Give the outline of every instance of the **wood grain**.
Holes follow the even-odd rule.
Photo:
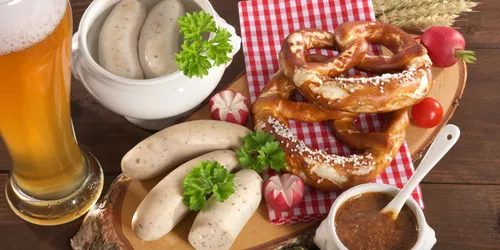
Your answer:
[[[500,222],[499,185],[465,185],[469,184],[500,184],[500,149],[498,142],[500,138],[500,112],[498,108],[500,104],[500,74],[498,73],[500,53],[500,2],[496,0],[481,0],[475,12],[464,16],[456,25],[465,36],[468,48],[474,49],[478,57],[477,65],[469,65],[467,86],[459,106],[450,122],[458,125],[462,131],[462,137],[456,145],[425,180],[428,184],[422,184],[426,206],[425,211],[430,225],[436,229],[438,243],[435,249],[500,249]],[[106,178],[106,184],[110,184],[114,174],[120,172],[119,162],[123,153],[150,133],[133,126],[121,117],[108,111],[92,99],[79,82],[74,80],[72,87],[72,111],[77,135],[81,144],[92,150],[102,163],[105,172],[111,174],[111,178]],[[4,144],[0,138],[0,249],[59,249],[69,249],[69,240],[76,232],[80,221],[56,227],[43,227],[31,225],[16,217],[10,210],[5,200],[3,184],[6,178],[6,173],[10,168],[10,159]],[[239,31],[237,0],[210,0],[217,12]],[[239,52],[224,76],[218,88],[223,88],[244,70],[243,54]],[[71,0],[75,31],[82,15],[91,0]]]
[[[498,25],[500,22],[500,5],[498,0],[473,0],[480,3],[474,8],[474,12],[468,13],[458,18],[458,20],[454,25],[464,36],[467,43],[467,48],[472,49],[483,48],[500,49],[500,35]]]
[[[0,135],[0,173],[8,173],[9,170],[11,165],[11,160],[5,145]]]
[[[484,49],[475,50],[479,59],[476,65],[468,65],[468,82],[461,100],[450,123],[455,124],[461,129],[461,137],[457,143],[425,179],[426,182],[439,183],[461,183],[500,184],[500,171],[497,167],[500,163],[500,148],[498,143],[500,139],[500,112],[498,108],[500,104],[500,74],[496,73],[500,65],[500,50]]]
[[[72,0],[71,2],[70,0],[71,7],[73,14],[73,32],[76,32],[78,29],[79,24],[82,16],[84,12],[92,1],[93,0],[78,0],[76,1]]]
[[[120,165],[121,159],[125,153],[137,143],[151,134],[151,132],[141,129],[132,124],[122,117],[108,110],[102,106],[96,101],[90,95],[79,81],[73,80],[72,85],[71,109],[76,135],[80,144],[87,148],[97,157],[101,164],[105,173],[109,175],[118,175],[121,171]]]
[[[437,243],[434,249],[500,249],[500,186],[496,185],[467,185],[445,184],[423,184],[422,186],[425,203],[424,211],[428,223],[436,231]]]

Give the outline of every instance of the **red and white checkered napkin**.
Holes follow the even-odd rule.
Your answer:
[[[348,21],[363,20],[375,20],[371,0],[251,0],[239,2],[239,13],[244,54],[249,87],[252,102],[254,101],[267,81],[278,69],[278,53],[285,37],[295,30],[303,28],[317,28],[332,31],[341,23]],[[292,211],[286,212],[277,212],[268,206],[270,221],[274,224],[287,224],[311,222],[322,219],[326,217],[333,202],[341,192],[323,192],[311,187],[306,187],[304,201]],[[290,127],[307,145],[333,153],[343,155],[352,153],[341,142],[335,139],[330,127],[325,122],[305,123],[290,121]],[[402,188],[414,171],[408,148],[405,142],[391,164],[374,182],[390,184]],[[362,115],[357,121],[359,126],[366,131],[375,132],[380,128],[379,115]],[[423,207],[421,190],[419,186],[413,193],[413,198]],[[371,53],[381,54],[379,46],[373,46]],[[292,98],[297,101],[303,101],[303,97],[298,93]],[[329,55],[333,56],[332,51],[312,51]],[[264,178],[268,179],[272,172],[264,172]],[[353,71],[348,72],[353,75],[365,74]]]

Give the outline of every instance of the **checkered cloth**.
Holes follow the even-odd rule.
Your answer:
[[[251,101],[255,101],[261,90],[268,80],[278,69],[278,53],[285,37],[295,30],[303,28],[317,28],[332,31],[341,23],[348,21],[361,20],[375,20],[371,0],[250,0],[239,2],[239,13],[243,47]],[[269,217],[272,224],[283,224],[304,223],[320,220],[326,217],[333,202],[340,193],[336,192],[323,192],[311,187],[306,187],[304,201],[290,212],[277,212],[268,206]],[[330,127],[325,122],[305,123],[290,121],[290,127],[307,145],[340,155],[346,155],[351,153],[350,149],[343,146],[340,141],[335,139]],[[389,167],[373,181],[376,182],[389,184],[401,188],[413,173],[414,169],[407,145],[405,143]],[[379,115],[363,115],[355,122],[365,131],[375,132],[380,129]],[[423,207],[421,190],[419,186],[413,193],[413,198]],[[313,50],[312,53],[321,53],[331,56],[335,55],[330,51]],[[371,54],[381,54],[379,46],[372,46]],[[304,101],[303,97],[296,93],[292,98],[296,101]],[[264,178],[268,179],[274,172],[264,172]],[[355,75],[363,75],[365,74],[351,70],[348,74]]]

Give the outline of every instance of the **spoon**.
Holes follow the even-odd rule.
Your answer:
[[[413,191],[417,186],[429,172],[442,158],[452,147],[457,141],[460,135],[460,131],[457,126],[449,124],[444,127],[438,134],[420,163],[413,175],[401,191],[396,195],[392,201],[381,210],[382,213],[390,213],[392,220],[396,219],[400,211]]]

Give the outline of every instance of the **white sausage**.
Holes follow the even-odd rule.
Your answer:
[[[249,129],[243,126],[227,122],[211,120],[196,120],[175,125],[165,129],[145,139],[139,143],[124,156],[121,163],[122,170],[125,175],[133,179],[140,180],[149,179],[167,171],[196,156],[216,150],[227,149],[240,149],[243,142],[242,138],[251,132]]]
[[[226,201],[222,202],[217,201],[214,196],[210,197],[204,207],[198,214],[195,219],[189,234],[188,239],[191,245],[197,250],[206,249],[230,249],[238,235],[259,206],[262,196],[261,189],[262,191],[263,180],[254,170],[244,169],[236,173],[234,180],[235,186],[235,193],[230,196]]]
[[[138,207],[132,219],[132,228],[136,235],[140,238],[147,241],[158,239],[169,232],[188,214],[189,210],[187,206],[183,203],[182,192],[183,194],[183,180],[199,162],[209,160],[218,162],[231,172],[240,166],[235,152],[230,150],[222,150],[209,153],[196,158],[180,166],[171,172],[150,191]]]
[[[139,44],[139,58],[141,66],[146,78],[155,78],[175,72],[178,68],[175,62],[175,53],[178,53],[180,49],[180,31],[177,20],[185,14],[184,5],[178,0],[162,0],[155,6],[148,15],[140,33]]]
[[[120,0],[115,6],[106,19],[101,30],[99,38],[98,51],[99,56],[98,60],[100,65],[108,71],[119,76],[131,79],[143,79],[144,77],[139,61],[137,49],[137,45],[140,31],[147,14],[146,8],[143,4],[136,0]]]

